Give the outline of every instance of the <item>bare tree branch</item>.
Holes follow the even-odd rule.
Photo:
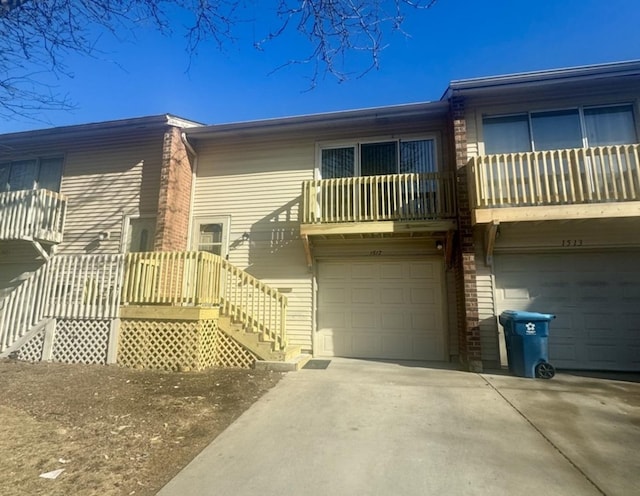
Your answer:
[[[193,58],[201,45],[212,43],[222,50],[227,42],[235,40],[234,29],[252,17],[251,6],[247,0],[0,0],[0,116],[32,117],[40,111],[70,109],[69,99],[43,83],[51,74],[61,78],[70,76],[65,59],[71,52],[90,57],[98,55],[96,32],[101,30],[120,39],[130,37],[142,24],[168,35],[177,30],[182,30],[188,52]],[[271,42],[288,32],[297,32],[309,45],[308,55],[283,62],[276,70],[299,63],[311,66],[310,87],[314,87],[321,76],[330,75],[341,81],[354,77],[360,77],[379,67],[381,53],[386,47],[385,37],[392,32],[404,33],[402,27],[408,12],[432,7],[437,0],[276,0],[272,11],[277,26],[253,45],[258,49],[266,50]],[[177,26],[171,15],[177,12],[186,14],[190,20],[186,26]]]

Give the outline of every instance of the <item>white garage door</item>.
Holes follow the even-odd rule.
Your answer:
[[[446,359],[443,303],[442,272],[443,263],[441,259],[423,259],[414,261],[387,261],[375,260],[329,261],[321,262],[318,267],[318,334],[316,354],[324,356],[424,360],[442,360]]]
[[[544,254],[500,254],[495,256],[496,290],[496,300],[498,313],[508,309],[555,313],[558,318],[550,323],[549,350],[549,359],[556,367],[598,370],[640,370],[640,253],[620,252],[600,253]]]

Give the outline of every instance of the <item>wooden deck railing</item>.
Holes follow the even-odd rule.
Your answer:
[[[302,188],[302,223],[311,224],[325,223],[381,221],[435,220],[453,218],[456,214],[453,175],[448,173],[427,173],[425,174],[399,174],[304,181]]]
[[[288,301],[285,296],[254,277],[225,260],[221,259],[222,273],[222,280],[225,288],[222,292],[221,299],[222,312],[235,320],[253,328],[258,332],[262,333],[264,337],[276,343],[281,350],[287,346],[286,321]]]
[[[126,275],[122,291],[122,304],[202,305],[218,305],[220,298],[220,276],[221,264],[220,257],[206,252],[184,251],[186,252],[154,252],[130,253],[126,255]]]
[[[122,283],[123,255],[84,255],[80,256],[57,256],[52,258],[4,298],[0,302],[0,353],[23,336],[34,325],[46,318],[87,319],[104,319],[115,318],[119,315],[120,289]]]
[[[0,239],[27,239],[55,243],[60,243],[62,239],[67,201],[64,195],[47,190],[28,190],[0,193]]]
[[[599,147],[490,155],[470,159],[470,180],[473,187],[473,206],[477,208],[573,204],[605,202],[618,202],[640,200],[640,144]]]
[[[209,252],[161,252],[131,253],[126,255],[126,270],[122,293],[122,304],[169,305],[220,305],[222,313],[270,339],[282,349],[286,346],[286,322],[287,300],[285,296],[249,274],[218,256]]]

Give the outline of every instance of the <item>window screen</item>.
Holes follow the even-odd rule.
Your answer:
[[[487,154],[509,153],[516,152],[526,152],[531,151],[531,141],[529,129],[529,118],[527,114],[509,116],[499,117],[491,117],[483,119],[483,126],[485,150]]]
[[[592,108],[584,110],[585,127],[589,146],[598,146],[615,145],[636,143],[637,139],[632,107],[628,106],[621,106],[602,108]]]
[[[339,178],[346,177],[353,177],[355,172],[355,152],[354,147],[347,147],[343,148],[322,149],[322,155],[321,174],[323,179]]]

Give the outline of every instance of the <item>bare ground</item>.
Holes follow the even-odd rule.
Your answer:
[[[0,492],[3,496],[22,495],[153,495],[233,421],[281,378],[280,373],[241,369],[212,369],[208,371],[183,373],[125,369],[114,366],[98,366],[43,363],[34,364],[0,359]],[[65,469],[56,479],[41,478],[39,474]]]

